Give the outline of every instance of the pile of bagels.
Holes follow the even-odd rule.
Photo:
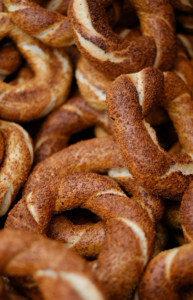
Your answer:
[[[193,0],[0,0],[0,300],[164,300],[193,300],[193,57]]]

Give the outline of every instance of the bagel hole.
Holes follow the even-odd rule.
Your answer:
[[[95,214],[91,211],[87,209],[79,208],[79,207],[68,211],[66,211],[63,213],[62,214],[69,218],[71,222],[75,225],[84,225],[90,223],[95,224],[102,220],[101,219],[98,215]]]
[[[155,130],[157,137],[158,141],[160,146],[167,151],[178,141],[177,133],[175,131],[173,124],[169,119],[168,122],[159,125],[153,126],[151,127]]]

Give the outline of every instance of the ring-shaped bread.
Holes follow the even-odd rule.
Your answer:
[[[0,184],[0,216],[4,215],[8,210],[10,206],[15,199],[17,194],[27,179],[28,174],[31,168],[33,161],[33,145],[31,139],[29,135],[20,125],[13,123],[0,120]]]
[[[168,72],[162,73],[159,69],[146,68],[140,72],[128,75],[122,75],[115,80],[108,91],[107,96],[108,111],[113,123],[115,136],[120,148],[125,164],[130,172],[137,181],[139,183],[154,194],[168,198],[179,199],[182,197],[184,191],[191,179],[193,174],[193,164],[192,160],[193,148],[192,130],[193,126],[193,104],[190,92],[181,78],[172,72]],[[145,120],[145,117],[155,105],[163,106],[167,111],[173,123],[181,144],[184,149],[184,153],[180,153],[176,155],[168,154],[159,144],[155,132]]]
[[[127,295],[132,293],[137,284],[145,266],[150,258],[153,250],[154,236],[154,226],[145,205],[141,204],[140,199],[134,197],[128,198],[120,188],[111,180],[98,174],[88,173],[80,173],[67,176],[58,176],[53,180],[45,182],[39,187],[18,202],[14,208],[14,212],[12,215],[12,226],[16,228],[25,229],[43,234],[48,230],[49,223],[53,215],[66,210],[70,210],[77,207],[88,209],[103,219],[106,227],[104,241],[97,259],[93,262],[92,269],[99,281],[103,283],[110,297],[114,299],[126,299]],[[84,247],[90,247],[87,243]],[[80,236],[76,236],[77,241]]]
[[[166,299],[170,300],[191,299],[190,297],[184,298],[186,297],[181,298],[180,293],[184,287],[187,292],[188,286],[192,286],[193,260],[192,252],[193,250],[193,243],[165,251],[160,253],[150,261],[143,275],[139,285],[138,292],[138,300],[152,300],[156,299],[159,300],[163,299],[163,294]]]
[[[123,74],[137,72],[146,67],[151,66],[157,67],[164,71],[170,69],[174,62],[176,52],[174,32],[175,30],[173,9],[167,0],[160,1],[154,0],[153,2],[149,0],[144,1],[140,0],[130,0],[131,4],[135,6],[140,21],[142,36],[132,41],[128,41],[113,32],[108,23],[104,5],[113,1],[71,0],[69,7],[68,14],[70,19],[74,37],[77,46],[85,58],[99,70],[113,77]]]
[[[28,121],[42,117],[48,114],[50,111],[59,106],[65,101],[68,95],[72,78],[72,66],[68,58],[63,49],[50,49],[37,40],[31,37],[22,31],[11,21],[8,13],[0,13],[0,39],[7,36],[14,40],[19,50],[30,66],[34,74],[33,78],[32,78],[26,82],[13,86],[0,80],[0,117],[15,121]]]
[[[55,11],[50,10],[42,7],[36,2],[38,1],[23,0],[16,2],[12,0],[2,0],[9,13],[11,18],[16,25],[28,34],[40,40],[49,46],[56,47],[63,47],[72,45],[74,43],[69,22],[68,17],[65,16]]]
[[[66,299],[71,300],[86,300],[90,299],[99,300],[106,300],[108,299],[104,294],[101,287],[83,259],[79,256],[66,248],[66,246],[36,234],[23,231],[5,229],[0,231],[0,238],[1,242],[0,249],[0,274],[6,276],[10,276],[13,278],[26,278],[31,276],[37,286],[40,293],[38,296],[31,299],[38,299],[51,300],[55,299],[60,300]]]

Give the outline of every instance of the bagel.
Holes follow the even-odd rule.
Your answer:
[[[1,168],[0,169],[0,216],[3,216],[8,210],[10,206],[15,199],[20,189],[24,184],[26,180],[32,164],[33,162],[33,145],[30,137],[26,131],[22,127],[17,124],[4,121],[0,120],[0,164]]]
[[[0,249],[1,264],[0,269],[2,275],[16,277],[27,276],[31,275],[38,287],[44,299],[50,300],[54,298],[58,300],[66,298],[66,299],[73,300],[88,299],[103,300],[107,299],[102,292],[101,288],[83,260],[74,253],[70,251],[62,244],[48,239],[39,235],[28,232],[5,229],[0,231],[1,246]]]
[[[140,72],[128,75],[122,75],[115,80],[108,91],[107,96],[108,111],[113,123],[115,136],[119,144],[120,150],[126,166],[138,183],[143,186],[153,194],[172,199],[181,199],[184,191],[188,185],[192,177],[193,171],[193,164],[192,159],[193,143],[191,131],[193,124],[193,117],[191,113],[193,110],[193,105],[190,92],[183,81],[176,75],[172,72],[166,72],[163,74],[159,69],[146,68]],[[172,155],[163,150],[159,145],[154,131],[144,119],[154,106],[158,104],[166,109],[171,119],[178,134],[179,140],[186,153],[181,153],[176,155]]]
[[[40,187],[44,185],[49,181],[51,182],[59,175],[66,176],[72,174],[70,173],[89,172],[108,173],[111,178],[119,183],[130,194],[132,194],[141,199],[143,203],[148,211],[153,223],[155,223],[160,220],[163,212],[163,205],[162,200],[158,197],[156,197],[149,193],[135,181],[131,175],[125,167],[117,145],[112,137],[106,137],[104,138],[92,139],[87,141],[83,141],[68,147],[58,152],[36,165],[29,177],[28,181],[24,187],[22,199],[26,199],[35,189],[41,189]],[[14,214],[17,214],[17,206],[13,208],[6,221],[6,226],[15,226],[17,217],[15,219]],[[28,224],[28,220],[25,227],[28,228]],[[32,218],[32,223],[34,222]]]
[[[63,175],[55,178],[55,180],[44,182],[42,187],[35,190],[17,204],[12,215],[12,227],[38,232],[42,234],[46,233],[52,214],[56,214],[63,211],[72,209],[79,206],[90,210],[102,218],[106,222],[105,238],[98,257],[93,263],[92,270],[100,282],[102,282],[106,289],[110,298],[117,299],[126,299],[128,295],[132,293],[153,251],[154,233],[154,227],[145,206],[140,203],[137,197],[128,198],[116,184],[107,178],[97,174],[89,173],[82,173],[78,174],[74,174],[64,177]],[[91,246],[82,240],[82,248]],[[74,237],[75,242],[81,238],[81,232],[78,236]]]
[[[28,34],[42,41],[43,43],[53,47],[63,47],[72,45],[74,43],[70,27],[68,18],[57,12],[46,9],[42,7],[34,1],[26,0],[22,0],[18,3],[12,0],[3,0],[3,2],[8,11],[10,16],[13,21],[17,26]]]
[[[159,254],[155,257],[151,261],[148,265],[142,277],[139,287],[138,299],[148,300],[152,299],[152,300],[156,299],[159,300],[163,299],[163,294],[166,299],[176,299],[174,300],[183,299],[191,299],[186,297],[181,298],[180,295],[184,288],[187,293],[187,286],[192,284],[192,259],[193,243],[188,245],[184,245],[180,247],[165,251]]]
[[[21,53],[29,64],[34,74],[34,77],[26,82],[13,86],[0,80],[0,117],[10,120],[19,121],[28,121],[45,116],[52,110],[62,104],[66,99],[68,95],[72,78],[72,69],[71,64],[63,49],[50,49],[42,44],[37,40],[27,35],[11,22],[7,13],[0,13],[0,22],[2,25],[0,31],[0,37],[8,36],[13,39]]]
[[[148,1],[144,2],[136,0],[129,1],[135,6],[141,25],[142,36],[135,40],[131,41],[126,41],[122,38],[113,32],[109,26],[105,11],[105,5],[111,3],[111,1],[102,1],[72,0],[69,5],[68,13],[70,20],[75,42],[80,51],[85,58],[99,70],[107,74],[113,78],[121,74],[137,72],[148,66],[153,66],[159,68],[164,71],[170,69],[174,63],[175,55],[175,42],[174,31],[175,31],[173,10],[168,1]]]

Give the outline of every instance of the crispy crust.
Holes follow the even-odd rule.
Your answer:
[[[192,153],[193,145],[191,130],[193,124],[193,120],[192,116],[189,112],[193,109],[191,96],[189,91],[182,80],[178,76],[171,72],[162,73],[161,71],[154,69],[148,68],[138,73],[129,75],[123,75],[117,78],[112,84],[107,94],[108,111],[113,123],[115,135],[120,147],[121,152],[125,163],[128,169],[136,180],[143,186],[154,194],[168,198],[172,198],[176,199],[180,198],[192,177],[193,168],[191,157],[183,153],[176,155],[170,155],[159,146],[157,139],[153,130],[143,119],[151,110],[156,104],[165,107],[174,124],[176,130],[181,144],[188,153]]]
[[[73,33],[76,44],[84,57],[94,66],[99,70],[104,72],[113,77],[123,74],[137,72],[148,66],[153,66],[158,67],[163,70],[167,70],[171,68],[174,62],[175,54],[174,21],[174,17],[172,8],[167,1],[149,1],[133,0],[132,3],[135,7],[141,23],[142,36],[135,40],[130,41],[126,41],[113,32],[109,26],[102,2],[85,0],[80,3],[78,0],[72,0],[69,5],[68,13],[70,20]]]
[[[159,254],[151,261],[147,267],[139,285],[139,299],[147,300],[151,300],[155,299],[159,300],[163,299],[163,294],[166,299],[176,299],[174,300],[182,299],[180,296],[180,290],[183,286],[187,286],[192,284],[192,258],[193,244],[185,245],[180,247],[165,251]]]
[[[11,212],[9,221],[5,224],[17,228],[24,228],[35,232],[46,233],[52,215],[67,210],[72,209],[79,206],[90,210],[102,218],[105,222],[105,238],[98,257],[93,263],[92,268],[98,279],[103,282],[108,292],[109,296],[115,299],[126,299],[127,295],[132,293],[142,273],[143,269],[150,257],[153,249],[154,235],[154,227],[145,206],[140,204],[140,199],[136,198],[128,198],[118,186],[111,180],[100,175],[91,173],[80,173],[67,176],[58,176],[54,180],[44,183],[42,187],[35,190],[17,204]],[[89,248],[88,241],[82,240],[82,248]],[[80,238],[78,236],[69,244],[74,244]],[[94,241],[91,241],[91,248]],[[121,239],[122,235],[126,238]],[[8,222],[12,220],[12,224]],[[132,262],[132,268],[130,267]]]
[[[82,290],[87,282],[88,292],[90,288],[96,300],[102,300],[107,299],[101,290],[101,288],[83,260],[74,253],[70,251],[62,244],[45,238],[39,235],[27,232],[5,229],[0,232],[1,245],[0,246],[0,254],[1,262],[0,266],[1,274],[15,276],[23,276],[32,275],[44,299],[64,299],[75,300],[86,299],[82,294]],[[83,288],[80,287],[77,280],[81,281]]]
[[[112,132],[112,126],[110,121],[106,113],[98,112],[92,108],[80,97],[76,97],[71,99],[64,105],[60,108],[51,114],[45,121],[40,129],[35,142],[35,162],[37,163],[66,147],[71,136],[73,134],[91,126],[95,125],[99,125],[103,127],[110,135]]]
[[[192,203],[193,187],[193,183],[191,182],[184,194],[182,200],[180,210],[182,225],[183,232],[186,242],[190,242],[189,243],[193,241],[193,234],[192,217],[193,207]]]
[[[18,2],[13,0],[4,0],[4,4],[9,12],[12,19],[16,25],[28,34],[36,37],[49,46],[56,47],[62,47],[69,46],[73,44],[73,39],[70,27],[68,18],[55,11],[51,11],[47,9],[40,7],[37,3],[30,1],[23,1]]]
[[[3,134],[4,146],[3,159],[1,163],[0,176],[0,216],[4,215],[7,211],[13,201],[14,201],[19,190],[24,184],[27,179],[28,174],[30,170],[33,160],[33,146],[32,141],[27,132],[20,126],[14,123],[7,122],[0,120],[0,131],[2,136]]]
[[[21,56],[19,52],[15,46],[9,43],[3,43],[2,45],[1,43],[0,54],[0,79],[2,80],[8,75],[17,70],[20,65],[22,61]]]
[[[65,101],[68,95],[72,78],[72,67],[68,57],[63,50],[55,49],[50,49],[35,39],[29,36],[23,32],[8,19],[8,14],[0,14],[0,22],[2,21],[5,25],[5,27],[1,28],[3,36],[9,36],[14,40],[18,48],[29,64],[35,76],[26,82],[14,86],[0,81],[0,94],[1,98],[0,109],[0,116],[3,118],[16,121],[29,121],[47,115],[50,111],[59,106]],[[8,22],[10,26],[6,26]]]

